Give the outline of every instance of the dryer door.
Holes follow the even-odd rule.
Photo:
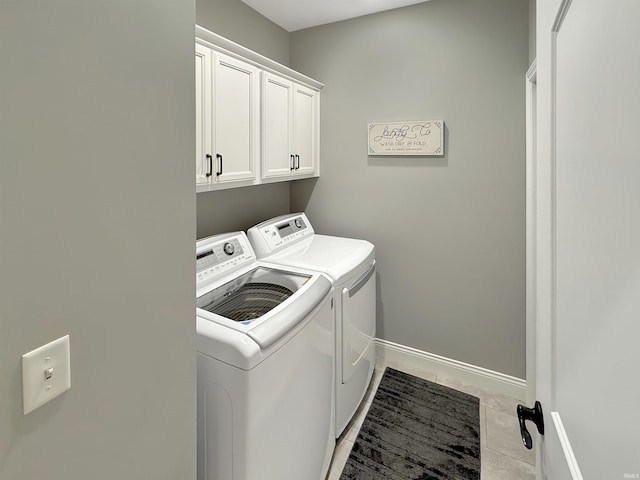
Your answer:
[[[375,352],[374,348],[368,348],[374,340],[376,323],[376,295],[375,260],[369,267],[351,286],[343,287],[341,300],[342,308],[342,383],[346,383],[351,379],[355,372],[362,368],[368,371],[374,360],[366,352]]]

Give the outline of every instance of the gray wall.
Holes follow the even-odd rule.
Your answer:
[[[254,225],[269,218],[289,212],[289,183],[277,183],[268,185],[262,185],[219,191],[201,193],[197,194],[197,237],[199,238],[220,233],[241,230],[245,230]]]
[[[289,183],[280,183],[243,188],[202,193],[197,195],[197,237],[201,238],[209,235],[231,231],[244,230],[266,219],[289,212]],[[196,0],[196,23],[239,44],[285,65],[289,65],[289,33],[240,1],[241,0]]]
[[[528,0],[434,0],[421,4],[292,33],[291,66],[325,83],[321,99],[321,178],[291,184],[291,211],[306,210],[318,232],[370,239],[375,245],[379,264],[378,337],[522,378],[525,372],[525,174],[524,75],[528,66]],[[441,119],[447,124],[445,157],[366,157],[366,123],[374,121]]]
[[[194,278],[195,205],[193,155],[194,110],[193,31],[195,5],[191,0],[86,2],[70,0],[39,2],[8,0],[0,3],[0,62],[2,66],[0,118],[0,474],[2,480],[194,479],[195,475],[195,365]],[[21,354],[66,334],[71,336],[71,390],[26,416],[22,414]]]
[[[289,65],[289,33],[244,3],[240,0],[196,0],[196,23],[243,46],[285,65]]]

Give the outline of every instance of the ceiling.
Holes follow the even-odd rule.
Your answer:
[[[246,4],[286,30],[290,32],[310,27],[329,23],[405,6],[420,3],[426,0],[241,0]]]

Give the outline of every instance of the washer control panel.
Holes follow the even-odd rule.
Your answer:
[[[240,232],[237,234],[231,235],[227,234],[206,238],[197,242],[196,247],[196,279],[198,284],[206,281],[215,279],[221,276],[226,275],[250,261],[255,261],[255,256],[244,233]]]
[[[273,252],[287,245],[290,245],[314,233],[313,229],[304,213],[299,213],[275,218],[266,222],[260,224],[249,229],[248,235],[258,257],[260,258]]]

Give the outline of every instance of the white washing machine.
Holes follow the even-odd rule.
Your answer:
[[[248,230],[248,236],[258,258],[277,264],[322,272],[332,279],[334,288],[336,338],[336,438],[340,435],[353,416],[363,398],[373,373],[375,361],[376,301],[375,256],[374,247],[369,241],[316,234],[304,212],[277,217],[259,224]]]
[[[321,480],[326,476],[335,444],[334,417],[334,327],[331,283],[323,275],[291,267],[273,266],[257,260],[245,234],[238,232],[201,239],[196,245],[197,298],[196,302],[197,344],[198,480]]]

